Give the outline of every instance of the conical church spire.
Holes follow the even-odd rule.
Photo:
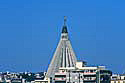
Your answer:
[[[64,68],[71,67],[75,67],[76,62],[77,60],[75,54],[73,50],[69,39],[68,34],[66,23],[66,17],[64,17],[64,23],[61,36],[60,40],[55,52],[51,62],[48,68],[48,70],[46,76],[47,78],[50,77],[54,78],[55,73],[58,72],[58,71],[60,67]]]

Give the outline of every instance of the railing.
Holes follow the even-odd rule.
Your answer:
[[[55,80],[66,80],[66,78],[55,78]]]

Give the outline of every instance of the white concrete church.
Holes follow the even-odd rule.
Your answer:
[[[100,66],[92,67],[86,66],[86,62],[82,61],[78,61],[76,57],[71,44],[69,39],[68,32],[66,24],[66,20],[67,20],[65,16],[64,19],[64,24],[62,29],[61,36],[60,40],[53,57],[50,64],[48,68],[48,70],[46,74],[45,79],[35,83],[110,83],[110,77],[112,73],[111,71],[107,70],[106,70],[105,66]]]

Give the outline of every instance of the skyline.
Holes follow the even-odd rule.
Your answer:
[[[124,26],[125,13],[124,9],[125,9],[124,5],[125,1],[110,1],[112,0],[98,1],[100,0],[92,1],[93,0],[88,1],[78,0],[77,2],[72,0],[66,1],[67,0],[60,1],[56,0],[52,1],[46,0],[48,1],[44,1],[38,0],[39,1],[27,0],[28,1],[22,0],[18,1],[14,0],[13,1],[5,0],[1,0],[0,3],[0,40],[0,56],[1,54],[0,63],[0,70],[3,71],[31,71],[35,72],[39,71],[46,70],[55,50],[59,40],[63,24],[63,15],[68,17],[67,23],[69,34],[70,39],[74,50],[78,59],[82,59],[87,61],[88,65],[105,65],[109,69],[115,72],[121,73],[125,72],[125,65],[124,61],[125,55],[124,48],[125,50],[125,43],[124,45],[125,40],[124,36],[125,36],[124,30],[125,24]]]

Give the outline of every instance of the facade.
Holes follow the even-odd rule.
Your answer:
[[[125,83],[125,74],[121,74],[123,75],[112,75],[111,78],[111,83]]]
[[[110,77],[112,74],[112,72],[108,70],[106,70],[104,66],[95,67],[91,67],[83,66],[83,65],[82,63],[80,67],[80,65],[76,63],[76,66],[78,67],[70,68],[61,68],[60,67],[59,72],[55,73],[55,83],[110,83]]]

